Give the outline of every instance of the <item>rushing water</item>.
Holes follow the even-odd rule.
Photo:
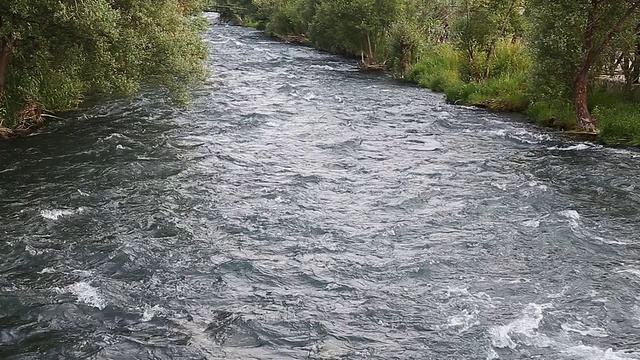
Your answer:
[[[638,241],[640,153],[579,143],[503,115],[445,104],[441,95],[395,82],[387,76],[357,72],[352,61],[300,47],[274,42],[249,29],[214,25],[205,37],[211,45],[213,75],[196,94],[192,110],[176,110],[152,93],[131,102],[114,102],[88,110],[87,114],[51,125],[32,137],[0,142],[0,359],[640,359],[640,245]]]

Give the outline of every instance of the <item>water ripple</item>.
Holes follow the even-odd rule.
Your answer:
[[[640,279],[640,247],[636,245],[640,198],[635,190],[640,158],[635,150],[609,149],[573,141],[508,117],[444,103],[441,95],[397,82],[384,75],[359,73],[351,61],[309,49],[269,41],[253,30],[217,25],[205,35],[211,46],[211,76],[196,93],[192,110],[173,109],[157,94],[149,93],[130,101],[115,101],[88,109],[85,114],[44,128],[36,137],[0,142],[2,185],[0,189],[0,325],[0,358],[196,359],[640,359],[640,308],[636,294]]]

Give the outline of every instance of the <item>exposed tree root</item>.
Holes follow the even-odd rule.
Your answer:
[[[16,113],[14,117],[15,125],[11,128],[0,126],[0,139],[7,139],[30,134],[43,124],[43,106],[38,103],[30,103],[22,110]]]

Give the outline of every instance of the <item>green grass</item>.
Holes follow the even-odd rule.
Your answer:
[[[490,78],[484,81],[465,84],[458,88],[447,91],[447,98],[451,101],[486,107],[491,110],[496,111],[523,112],[528,106],[529,102],[526,87],[526,80],[519,76],[517,77],[507,75],[496,78]]]
[[[640,102],[638,102],[637,96],[627,95],[619,93],[597,90],[590,96],[590,106],[592,109],[592,115],[598,121],[600,130],[599,139],[602,143],[610,145],[619,145],[640,146]]]
[[[461,86],[464,84],[460,77],[459,71],[461,63],[459,54],[448,44],[441,44],[434,47],[430,53],[422,58],[419,62],[411,67],[406,79],[423,87],[429,88],[435,91],[442,92]]]
[[[529,103],[527,87],[527,78],[531,64],[530,58],[521,43],[499,42],[491,60],[490,69],[490,76],[485,80],[465,82],[461,74],[469,67],[468,61],[464,59],[450,44],[441,44],[436,46],[415,65],[410,69],[407,79],[421,86],[440,92],[445,92],[448,102],[481,106],[498,111],[524,111]],[[485,68],[482,63],[480,67]]]
[[[575,111],[574,111],[573,106],[570,102],[557,100],[557,101],[542,100],[544,101],[534,101],[530,102],[524,113],[530,117],[536,124],[558,128],[565,130],[572,130],[576,129]]]
[[[407,79],[423,87],[445,93],[447,100],[452,103],[481,106],[496,111],[523,112],[538,124],[568,130],[576,130],[575,111],[572,102],[561,100],[533,100],[529,97],[528,78],[531,73],[531,59],[521,43],[505,42],[498,43],[491,61],[489,78],[481,80],[464,81],[463,74],[468,73],[469,63],[450,44],[439,44],[419,60],[409,71]],[[589,96],[589,105],[593,116],[598,121],[600,132],[597,139],[601,142],[610,145],[621,145],[640,146],[640,99],[620,93],[595,89]],[[474,66],[482,69],[485,65],[481,63]]]

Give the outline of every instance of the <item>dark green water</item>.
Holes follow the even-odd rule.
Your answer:
[[[640,213],[640,153],[580,144],[504,116],[445,104],[440,95],[394,82],[386,76],[358,73],[350,60],[267,40],[253,30],[215,25],[205,36],[211,44],[213,76],[196,94],[194,107],[188,111],[174,110],[153,93],[131,102],[116,102],[90,109],[85,115],[52,125],[33,137],[0,142],[0,359],[640,359],[640,248],[638,236]]]

